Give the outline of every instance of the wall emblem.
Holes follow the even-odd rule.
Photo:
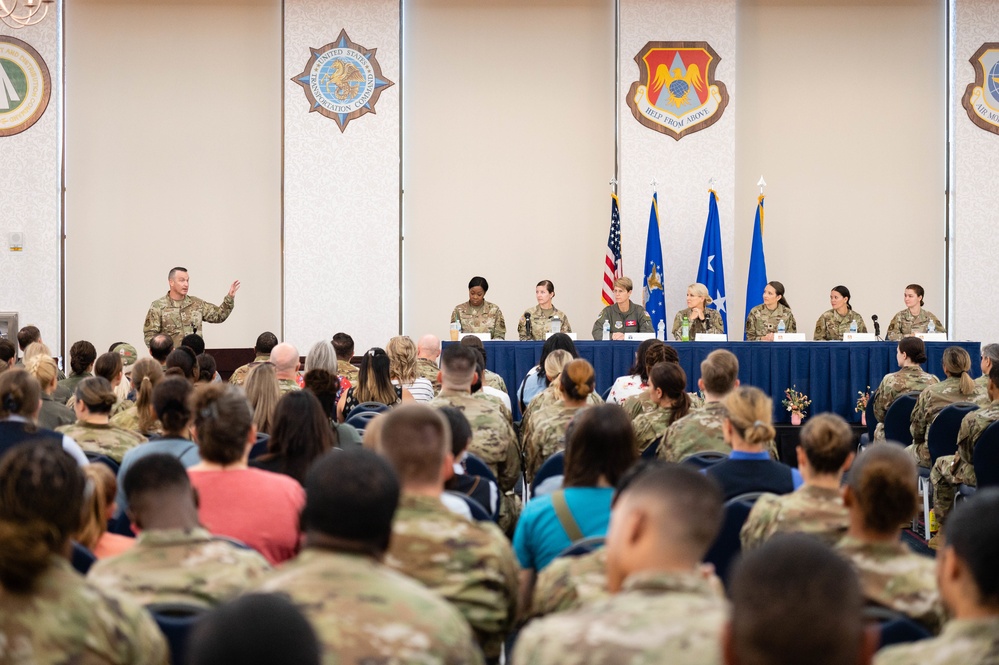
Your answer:
[[[317,112],[335,121],[342,132],[350,121],[370,112],[375,113],[375,107],[382,90],[394,84],[383,76],[378,62],[375,56],[377,49],[366,49],[350,40],[345,30],[341,30],[337,40],[318,49],[310,49],[312,55],[305,66],[304,71],[291,80],[302,87],[311,106],[309,112]]]
[[[975,82],[967,86],[962,102],[972,123],[990,132],[999,134],[999,43],[984,43],[969,60],[975,70]]]
[[[628,104],[636,120],[646,127],[668,135],[677,140],[688,134],[705,129],[720,119],[728,103],[729,98],[725,84],[715,79],[715,70],[720,58],[707,42],[649,42],[634,58],[640,70],[640,80],[633,83],[628,94]]]
[[[0,35],[0,137],[15,135],[28,129],[44,114],[50,98],[51,86],[49,71],[44,61],[38,52],[25,42],[12,37]]]

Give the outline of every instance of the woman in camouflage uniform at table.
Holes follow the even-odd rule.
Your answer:
[[[862,316],[854,311],[850,302],[851,297],[849,289],[841,285],[833,287],[830,293],[830,303],[832,308],[821,315],[816,323],[813,337],[814,341],[837,341],[842,340],[844,334],[850,331],[851,323],[856,323],[857,333],[867,333],[866,325]]]
[[[924,342],[916,337],[905,337],[898,342],[896,359],[901,370],[885,375],[873,396],[874,401],[873,408],[874,415],[878,422],[874,434],[874,442],[885,442],[883,422],[889,407],[900,395],[914,391],[920,392],[924,389],[939,382],[938,377],[923,370],[921,365],[927,361]]]
[[[780,321],[784,320],[785,332],[792,333],[797,332],[795,318],[784,295],[785,291],[784,285],[777,281],[770,281],[763,291],[763,303],[751,309],[746,319],[745,332],[747,341],[773,341],[773,335],[778,329]]]
[[[549,280],[542,280],[536,286],[536,298],[539,304],[526,310],[520,318],[518,329],[520,341],[544,341],[549,332],[558,332],[571,333],[572,329],[566,314],[553,306],[552,302],[555,292],[553,283]],[[555,316],[560,319],[560,326],[558,330],[551,330]]]
[[[490,333],[492,339],[505,339],[506,329],[505,319],[498,306],[485,300],[485,295],[489,287],[485,278],[477,276],[471,279],[468,285],[469,301],[458,304],[454,309],[451,316],[451,323],[459,323],[461,333]]]
[[[888,327],[885,339],[894,341],[913,334],[929,332],[929,325],[932,321],[934,327],[934,332],[945,333],[946,329],[939,319],[932,312],[922,309],[923,303],[924,290],[922,286],[917,284],[910,284],[905,288],[903,296],[907,308],[895,314]]]

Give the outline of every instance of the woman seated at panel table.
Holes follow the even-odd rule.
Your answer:
[[[519,339],[523,341],[533,340],[544,341],[549,332],[555,333],[559,332],[572,333],[571,326],[565,313],[555,308],[552,302],[555,292],[553,283],[549,280],[542,280],[536,286],[536,298],[539,304],[526,310],[520,319],[518,327]],[[558,325],[554,321],[555,317],[559,319]]]
[[[796,322],[785,296],[785,289],[783,283],[776,281],[770,281],[763,291],[763,303],[751,309],[746,319],[745,332],[747,341],[772,341],[774,333],[778,331],[781,320],[785,326],[785,332],[796,333]]]
[[[485,300],[485,295],[489,287],[485,278],[477,276],[472,278],[468,284],[469,301],[458,304],[454,309],[451,316],[451,324],[459,323],[461,333],[490,333],[492,339],[505,339],[506,329],[505,319],[498,306]]]
[[[686,300],[687,308],[679,311],[675,316],[672,330],[672,334],[675,340],[682,340],[683,319],[687,318],[689,327],[688,336],[690,341],[694,341],[697,333],[724,334],[724,326],[721,315],[716,309],[710,309],[706,307],[713,302],[705,285],[698,283],[694,283],[689,286],[686,293]]]
[[[939,319],[932,313],[926,310],[922,309],[924,292],[923,287],[917,284],[910,284],[905,288],[903,296],[906,308],[895,315],[888,326],[885,339],[892,341],[900,340],[904,337],[920,333],[930,332],[929,327],[931,323],[934,327],[933,332],[945,333],[946,329]]]
[[[610,328],[610,335],[612,340],[624,340],[626,332],[655,333],[649,314],[645,310],[643,306],[633,303],[630,299],[633,288],[633,282],[628,276],[615,279],[613,289],[615,303],[604,308],[593,324],[592,335],[594,340],[601,340],[604,321],[608,321]]]
[[[844,334],[850,331],[851,324],[856,322],[856,332],[866,333],[867,329],[863,317],[852,309],[850,302],[851,297],[849,289],[839,284],[830,291],[830,299],[831,309],[823,313],[816,322],[813,338],[816,341],[835,341],[842,340]]]

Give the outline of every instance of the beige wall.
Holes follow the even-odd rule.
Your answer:
[[[821,3],[797,3],[784,0],[743,0],[739,3],[738,42],[740,97],[736,136],[736,283],[730,291],[736,312],[744,312],[745,284],[759,176],[768,182],[764,239],[769,279],[783,282],[801,332],[811,338],[817,317],[829,307],[828,294],[833,285],[844,284],[852,291],[852,303],[871,329],[870,315],[878,314],[884,331],[894,313],[904,308],[902,292],[907,283],[921,283],[926,290],[926,308],[945,318],[945,106],[942,95],[946,87],[945,4],[939,0],[884,0],[872,3],[849,0],[831,0]]]
[[[468,298],[467,283],[473,275],[483,275],[491,285],[486,299],[499,305],[507,320],[507,339],[517,339],[516,325],[525,308],[536,306],[535,283],[546,278],[556,285],[555,305],[564,311],[583,339],[597,316],[610,211],[609,180],[614,176],[614,4],[603,0],[545,0],[541,2],[489,0],[406,0],[404,26],[403,218],[404,226],[403,332],[415,336],[430,332],[445,336],[452,308]]]
[[[190,268],[192,294],[218,304],[235,278],[243,281],[232,316],[223,325],[205,325],[208,347],[251,346],[261,330],[281,331],[281,5],[279,0],[230,0],[135,2],[127,0],[76,0],[66,4],[66,342],[87,338],[101,351],[114,341],[127,340],[141,348],[143,318],[149,303],[167,292],[166,274],[174,264]]]

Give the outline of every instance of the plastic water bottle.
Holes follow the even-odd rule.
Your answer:
[[[602,327],[602,340],[610,340],[610,325],[609,320],[605,317]]]
[[[659,321],[657,328],[657,339],[661,341],[665,341],[665,325],[664,321]]]
[[[681,341],[689,341],[690,326],[690,322],[687,316],[682,317],[681,336]]]
[[[930,335],[931,334],[935,333],[936,331],[935,323],[933,319],[928,320],[927,331]]]
[[[857,333],[858,331],[856,320],[851,320],[849,331],[851,333]]]
[[[557,333],[562,331],[562,322],[560,317],[556,313],[551,319],[551,333]]]
[[[783,319],[780,319],[777,326],[776,332],[779,334],[784,334],[786,330],[786,328],[785,323]]]

